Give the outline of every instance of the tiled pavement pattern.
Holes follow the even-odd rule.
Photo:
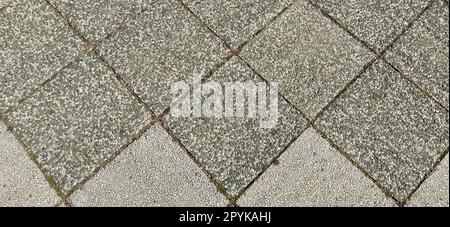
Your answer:
[[[0,0],[0,206],[317,206],[449,206],[448,189],[448,138],[449,134],[448,103],[448,3],[438,0],[409,0],[393,1],[359,0],[344,1],[332,0],[179,0],[79,0]],[[259,121],[234,118],[215,119],[173,118],[166,113],[171,101],[170,84],[190,77],[199,72],[208,81],[240,81],[244,80],[280,82],[280,120],[275,128],[268,130],[259,128]]]

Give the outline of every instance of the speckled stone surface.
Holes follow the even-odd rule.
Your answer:
[[[10,132],[8,132],[6,126],[2,123],[0,123],[0,203],[0,207],[24,206],[33,207],[46,207],[53,206],[60,199],[45,180],[44,176],[29,157],[28,157],[26,152]]]
[[[10,1],[8,0],[0,0],[0,10],[4,8],[10,4]]]
[[[63,23],[54,14],[50,6],[44,1],[18,1],[11,6],[0,11],[0,112],[4,112],[11,107],[17,104],[20,99],[28,95],[35,87],[46,79],[51,77],[57,70],[61,68],[79,54],[83,47],[70,31],[65,28]]]
[[[318,120],[317,125],[334,143],[354,160],[369,174],[391,193],[397,200],[402,201],[414,190],[443,153],[448,150],[449,125],[448,112],[434,102],[428,97],[422,95],[420,91],[405,79],[401,78],[399,74],[383,61],[378,61],[364,73],[362,77],[334,103],[330,107]]]
[[[406,206],[413,207],[449,207],[449,159],[448,154],[446,157],[431,176],[427,179],[415,193],[412,197]]]
[[[114,37],[106,41],[100,49],[100,54],[106,58],[131,85],[136,93],[147,103],[156,114],[160,114],[170,106],[171,101],[170,86],[179,80],[192,78],[196,73],[204,76],[216,65],[225,59],[228,52],[219,39],[211,33],[191,14],[179,3],[174,0],[168,0],[156,3],[147,11],[142,14],[134,21],[130,22],[126,29],[120,32]]]
[[[71,0],[51,0],[49,1],[64,14],[75,27],[81,31],[90,41],[97,42],[102,40],[115,29],[119,28],[121,24],[135,17],[144,10],[151,6],[152,3],[158,0],[79,0],[75,1]]]
[[[257,32],[263,28],[274,18],[288,6],[291,4],[292,0],[216,0],[183,0],[184,3],[212,29],[233,48],[237,48],[242,44],[250,40]]]
[[[63,192],[67,192],[122,146],[128,142],[144,125],[149,118],[142,105],[137,102],[117,80],[111,72],[95,58],[87,57],[82,61],[65,70],[55,79],[48,83],[10,112],[5,115],[6,119],[13,127],[18,136],[33,153],[40,164],[60,187]]]
[[[421,87],[425,89],[443,105],[448,109],[449,107],[449,18],[448,5],[444,5],[441,1],[437,1],[413,26],[405,35],[401,37],[399,41],[395,43],[392,50],[388,51],[385,58],[404,74],[410,78]]]
[[[317,132],[310,128],[294,143],[289,148],[278,160],[279,165],[272,165],[245,193],[238,201],[238,205],[246,207],[250,206],[255,207],[292,207],[305,206],[312,207],[337,206],[341,207],[370,206],[385,207],[396,206],[393,200],[386,197],[379,188],[350,162],[336,150],[331,147]]]
[[[309,0],[317,5],[331,16],[350,31],[366,43],[373,49],[378,52],[383,51],[387,46],[393,42],[397,35],[401,33],[408,25],[411,22],[424,10],[430,1],[424,0],[386,0],[382,1],[376,0],[324,0]]]
[[[179,207],[194,206],[206,206],[225,207],[228,203],[225,197],[218,192],[213,183],[208,179],[206,174],[200,169],[182,148],[178,146],[160,125],[155,125],[138,140],[131,145],[106,168],[104,169],[81,190],[72,197],[72,203],[76,206],[134,206],[175,206]]]
[[[306,129],[306,122],[300,113],[280,98],[279,103],[279,118],[278,123],[273,129],[261,129],[259,120],[246,118],[176,118],[168,115],[165,120],[174,134],[203,167],[219,182],[230,195],[235,195],[243,189],[283,150]],[[242,62],[238,58],[234,57],[215,73],[210,79],[216,82],[255,81],[259,82],[251,70]]]
[[[298,1],[263,32],[245,47],[241,55],[259,73],[268,80],[280,82],[280,92],[299,109],[306,113],[311,119],[334,98],[345,85],[353,79],[374,56],[360,44],[322,15],[305,1]]]

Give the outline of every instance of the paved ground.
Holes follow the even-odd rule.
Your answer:
[[[449,8],[447,0],[348,0],[88,0],[0,0],[0,206],[449,206],[448,138],[449,134]],[[170,85],[177,81],[190,78],[198,71],[205,80],[221,81],[275,81],[280,83],[279,121],[275,128],[261,129],[257,119],[227,118],[174,118],[168,112],[172,99]]]

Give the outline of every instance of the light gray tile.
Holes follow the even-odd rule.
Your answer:
[[[417,207],[449,207],[449,159],[448,154],[446,157],[431,176],[427,179],[415,193],[412,197],[410,201],[406,206]]]
[[[166,0],[154,4],[152,8],[140,15],[136,21],[132,21],[125,29],[109,40],[100,48],[100,52],[123,76],[131,85],[134,90],[151,108],[158,115],[171,105],[170,86],[179,80],[190,78],[195,74],[201,73],[204,77],[215,65],[224,60],[227,55],[227,51],[219,39],[211,33],[192,15],[175,0]]]
[[[421,94],[419,90],[399,75],[396,71],[383,61],[377,61],[333,104],[317,122],[318,127],[333,141],[398,200],[403,202],[411,192],[415,189],[426,174],[448,148],[449,127],[448,112],[434,102],[428,97]]]
[[[310,118],[314,118],[320,110],[326,106],[363,68],[374,56],[363,46],[304,1],[298,1],[262,33],[248,44],[242,52],[242,57],[266,79],[280,83],[280,92],[299,109],[306,113]]]
[[[83,35],[91,41],[98,42],[102,40],[115,29],[119,28],[122,23],[130,20],[147,8],[152,6],[150,5],[158,0],[79,0],[75,1],[71,0],[50,0],[51,4],[58,8],[69,20],[76,28],[80,30]]]
[[[234,117],[212,118],[198,118],[192,117],[188,118],[176,117],[169,115],[165,118],[174,134],[208,172],[219,182],[230,195],[236,195],[243,189],[285,148],[305,129],[307,123],[303,116],[290,105],[280,98],[278,107],[279,117],[276,127],[266,129],[261,127],[260,118],[244,118]],[[238,59],[234,57],[215,73],[209,80],[223,84],[227,82],[261,82],[249,67]]]
[[[154,206],[174,206],[181,207],[190,206],[225,207],[228,203],[225,197],[218,192],[214,185],[209,180],[206,175],[194,162],[183,149],[176,144],[160,125],[155,125],[138,140],[132,144],[119,156],[71,198],[75,206]]]
[[[76,39],[69,29],[66,28],[61,20],[55,16],[52,8],[45,1],[39,0],[34,1],[17,1],[12,6],[0,11],[0,103],[0,112],[3,112],[17,104],[20,99],[30,94],[33,89],[38,85],[50,77],[58,70],[64,66],[81,52],[83,47],[80,41]]]
[[[149,118],[143,106],[133,97],[126,90],[106,67],[95,58],[87,57],[81,61],[65,70],[54,79],[41,88],[28,99],[23,102],[16,108],[6,114],[6,118],[25,145],[36,155],[38,161],[59,186],[63,192],[67,192],[121,147],[130,141],[144,125]]]
[[[394,65],[394,66],[420,86],[426,90],[448,109],[449,105],[449,18],[448,5],[444,5],[441,1],[437,1],[408,31],[400,40],[395,43],[392,50],[388,51],[385,58]]]
[[[8,132],[6,126],[0,122],[0,206],[3,207],[24,206],[29,207],[46,207],[53,206],[60,199],[46,181],[44,176],[30,158],[28,157],[26,152],[10,132]]]
[[[318,133],[312,129],[308,129],[296,142],[294,142],[278,160],[278,165],[271,166],[245,193],[238,201],[238,205],[243,206],[270,207],[274,206],[281,207],[304,206],[342,206],[346,207],[365,206],[395,206],[394,201],[386,197],[376,185],[346,159],[336,150],[331,147],[326,140],[322,139]]]
[[[187,6],[209,26],[222,38],[234,48],[238,48],[242,44],[250,40],[257,32],[263,28],[274,18],[288,6],[291,4],[292,0],[207,0],[184,0]]]
[[[354,34],[366,43],[372,48],[378,52],[383,51],[388,45],[392,43],[397,36],[418,16],[420,12],[424,10],[430,1],[424,0],[386,0],[382,1],[376,0],[367,0],[363,1],[359,0],[310,0],[316,4]]]

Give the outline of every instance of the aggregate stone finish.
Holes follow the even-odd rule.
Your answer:
[[[332,23],[317,10],[304,1],[298,1],[244,48],[241,55],[259,73],[267,80],[280,83],[280,92],[299,109],[306,113],[310,118],[314,118],[352,79],[358,75],[363,68],[374,56],[364,47],[336,25]]]
[[[291,146],[286,151],[278,160],[279,165],[272,165],[244,194],[238,201],[239,206],[266,207],[296,207],[300,206],[315,207],[388,207],[396,206],[393,200],[386,197],[379,188],[350,162],[336,150],[331,147],[327,141],[321,138],[319,134],[310,128]]]
[[[217,182],[221,184],[229,195],[236,195],[241,191],[263,170],[296,138],[306,129],[307,122],[299,112],[285,101],[279,97],[279,119],[274,128],[265,129],[260,127],[260,118],[248,118],[231,117],[219,118],[193,117],[189,118],[175,117],[171,114],[167,115],[164,120],[172,132],[181,143],[194,157],[200,164]],[[222,83],[229,82],[245,82],[249,81],[262,82],[251,69],[235,56],[221,68],[213,74],[209,81]]]
[[[317,122],[319,129],[344,152],[399,201],[404,201],[418,186],[432,167],[448,149],[449,126],[448,112],[429,98],[407,80],[401,77],[399,73],[383,61],[377,61],[340,97],[330,107]]]
[[[65,65],[79,54],[83,48],[82,43],[65,27],[63,23],[54,13],[53,9],[44,1],[17,1],[10,6],[0,11],[0,112],[4,112],[18,103],[18,101],[31,93],[31,91]]]
[[[60,199],[45,180],[44,176],[33,162],[27,155],[27,153],[9,131],[3,123],[0,123],[0,203],[0,207],[15,207],[19,206],[36,207],[49,207],[54,205]]]
[[[48,83],[10,112],[5,115],[6,119],[13,127],[18,136],[31,151],[38,162],[46,172],[56,183],[64,193],[68,192],[79,182],[107,159],[122,146],[130,142],[132,137],[136,135],[150,117],[143,107],[118,81],[112,73],[98,59],[91,57],[87,57],[81,61],[65,70],[54,79]]]
[[[60,10],[76,28],[80,30],[90,41],[99,42],[105,38],[109,34],[120,27],[125,22],[131,20],[148,7],[158,0],[79,0],[75,1],[71,0],[50,0],[51,4]]]
[[[100,52],[125,79],[139,96],[145,101],[155,114],[161,114],[171,104],[171,85],[181,80],[186,80],[199,74],[204,76],[227,57],[227,51],[220,39],[215,36],[178,2],[174,0],[168,0],[156,3],[147,11],[138,16],[136,20],[129,23],[126,29],[121,31],[117,35],[106,41],[104,45],[100,48]]]
[[[386,0],[382,1],[376,0],[367,0],[363,1],[359,0],[310,0],[312,3],[317,5],[336,20],[347,29],[354,34],[377,52],[382,52],[387,46],[391,44],[394,40],[427,6],[430,1],[422,0]]]
[[[0,10],[4,8],[5,7],[6,7],[10,4],[10,0],[0,0]]]
[[[184,0],[185,4],[223,39],[233,48],[237,48],[252,38],[256,33],[262,29],[281,12],[293,2],[290,0],[209,0]]]
[[[393,49],[386,54],[385,58],[404,74],[410,78],[421,87],[425,89],[443,105],[448,109],[449,107],[449,19],[448,6],[438,0],[413,26],[411,29],[394,44]]]
[[[415,207],[449,207],[449,159],[448,154],[446,157],[431,176],[427,179],[415,193],[412,197],[410,201],[406,206]]]
[[[228,204],[226,198],[218,192],[213,183],[209,181],[206,174],[201,170],[181,147],[176,144],[160,125],[155,125],[137,141],[132,144],[118,157],[80,190],[71,197],[74,206],[97,206],[101,207],[110,206],[132,207],[153,206],[171,206],[184,207],[189,206],[224,207]]]

